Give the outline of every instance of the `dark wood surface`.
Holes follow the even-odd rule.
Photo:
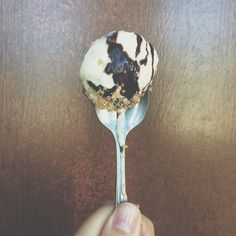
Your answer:
[[[236,230],[236,2],[232,0],[188,0],[151,0],[107,1],[77,0],[2,0],[0,4],[0,235],[11,236],[65,236],[71,234],[87,216],[103,203],[114,198],[115,184],[115,148],[112,136],[98,121],[92,106],[83,95],[79,75],[80,63],[91,42],[97,38],[112,30],[122,29],[139,33],[152,42],[158,52],[160,60],[157,76],[154,82],[148,114],[143,123],[131,133],[128,139],[127,162],[127,176],[128,194],[130,201],[139,203],[143,212],[152,219],[159,236],[236,236]]]

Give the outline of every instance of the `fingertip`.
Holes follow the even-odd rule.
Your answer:
[[[141,223],[141,214],[139,208],[134,204],[127,202],[120,204],[110,216],[107,221],[103,229],[102,236],[107,236],[114,235],[112,236],[125,235],[140,235]]]
[[[142,222],[138,219],[141,218],[141,214],[139,208],[137,208],[137,206],[131,203],[127,202],[118,206],[114,213],[113,227],[121,231],[128,233],[134,232],[138,222]]]

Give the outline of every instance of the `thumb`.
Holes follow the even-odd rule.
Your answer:
[[[122,203],[122,204],[118,206],[115,210],[110,216],[106,222],[103,229],[101,236],[138,236],[140,235],[141,227],[141,215],[140,211],[137,206],[131,203]]]
[[[112,212],[114,210],[114,206],[111,204],[107,204],[98,210],[94,213],[86,220],[75,234],[74,236],[98,236],[100,235],[104,225],[107,220],[109,216]]]

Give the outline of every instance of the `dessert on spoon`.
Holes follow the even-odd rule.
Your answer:
[[[129,132],[143,120],[147,110],[148,104],[148,90],[152,84],[153,78],[156,72],[158,61],[158,57],[155,48],[140,35],[132,32],[118,31],[114,31],[94,41],[87,52],[81,65],[80,74],[84,89],[84,93],[95,106],[96,112],[99,119],[113,134],[116,143],[117,155],[116,199],[116,205],[128,200],[127,197],[125,183],[125,159],[126,137]]]

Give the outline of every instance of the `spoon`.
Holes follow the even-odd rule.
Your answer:
[[[141,99],[140,102],[135,105],[131,108],[124,109],[123,111],[118,113],[114,111],[109,111],[105,109],[96,109],[96,113],[101,123],[107,128],[111,131],[114,137],[116,145],[116,152],[117,156],[116,161],[116,206],[122,203],[127,201],[126,187],[125,178],[125,153],[126,143],[125,145],[126,138],[129,132],[137,126],[144,118],[146,114],[148,106],[148,91]]]

